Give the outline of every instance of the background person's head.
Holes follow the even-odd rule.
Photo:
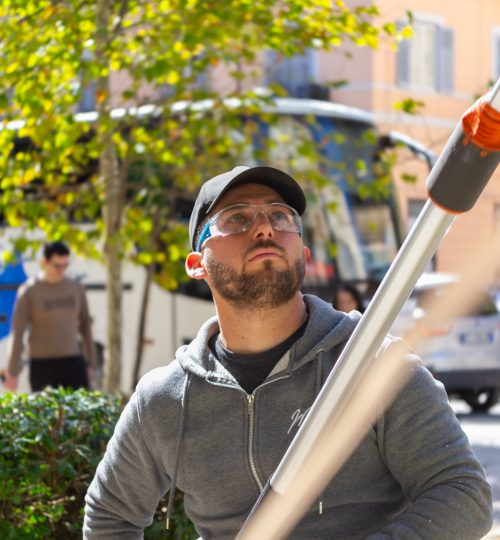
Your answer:
[[[62,280],[69,265],[70,250],[65,243],[57,241],[58,242],[50,242],[45,244],[43,248],[42,265],[45,280],[51,282],[57,282]]]
[[[363,313],[364,308],[361,294],[356,287],[348,284],[342,284],[337,287],[335,291],[333,304],[335,308],[340,311],[348,312],[355,310]]]

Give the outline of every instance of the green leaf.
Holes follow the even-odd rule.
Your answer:
[[[402,100],[393,104],[394,109],[403,111],[408,114],[415,115],[421,113],[423,108],[425,108],[425,102],[411,98],[406,98]]]
[[[414,174],[404,173],[402,174],[401,175],[401,179],[405,182],[411,184],[416,184],[418,180],[418,176]]]

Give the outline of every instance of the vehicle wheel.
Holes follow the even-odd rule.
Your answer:
[[[500,389],[483,389],[476,391],[470,391],[463,394],[462,396],[465,402],[472,408],[473,412],[488,412],[490,408],[494,406],[498,401],[500,397]]]

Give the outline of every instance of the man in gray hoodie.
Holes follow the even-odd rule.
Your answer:
[[[143,531],[151,522],[160,498],[170,489],[169,511],[176,486],[184,492],[185,510],[203,539],[234,540],[267,480],[276,468],[359,319],[359,312],[341,313],[318,298],[300,293],[309,251],[301,241],[301,218],[307,202],[299,185],[286,173],[269,167],[237,167],[203,184],[190,220],[191,251],[185,263],[189,277],[206,281],[212,292],[218,315],[205,323],[192,343],[179,349],[173,362],[144,376],[124,410],[86,496],[84,539],[133,540],[143,538]],[[491,489],[450,406],[445,391],[412,354],[407,356],[413,375],[385,413],[377,421],[321,495],[321,499],[300,521],[289,538],[305,540],[320,539],[388,539],[469,540],[481,538],[492,525]],[[390,347],[395,340],[389,337],[383,346]]]

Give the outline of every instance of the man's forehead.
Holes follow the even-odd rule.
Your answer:
[[[235,186],[222,196],[214,209],[214,213],[228,206],[235,204],[253,203],[256,201],[267,203],[276,202],[284,202],[284,200],[276,190],[266,185],[257,183],[247,183]]]

